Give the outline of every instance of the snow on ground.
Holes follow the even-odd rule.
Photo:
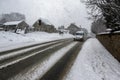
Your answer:
[[[78,56],[70,71],[66,77],[65,76],[63,80],[120,80],[120,63],[105,49],[100,43],[97,39],[93,38],[92,39],[88,39],[84,44],[83,47]]]
[[[45,42],[55,40],[69,38],[74,37],[72,35],[68,34],[60,35],[57,33],[53,33],[39,32],[34,32],[26,34],[18,34],[10,32],[8,32],[0,31],[0,51],[2,51],[15,48],[18,47],[19,47],[32,44]]]

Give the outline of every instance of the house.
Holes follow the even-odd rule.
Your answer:
[[[58,26],[58,31],[61,35],[61,33],[64,34],[68,34],[69,32],[69,30],[65,29],[65,27],[64,26],[60,26],[59,28]]]
[[[34,32],[34,27],[33,26],[29,26],[27,30],[29,33],[32,32]]]
[[[57,32],[56,28],[46,19],[41,18],[38,20],[33,24],[35,32],[36,31],[44,31],[49,33],[56,32]]]
[[[29,25],[24,21],[12,21],[10,22],[6,22],[2,25],[5,25],[3,27],[5,31],[12,31],[16,33],[17,33],[24,30],[26,33],[27,28],[28,30]]]
[[[74,35],[76,32],[81,30],[81,28],[80,28],[73,23],[72,23],[68,26],[67,30],[69,30],[69,33]]]
[[[3,25],[4,24],[0,23],[0,31],[1,31],[5,30],[3,29]]]

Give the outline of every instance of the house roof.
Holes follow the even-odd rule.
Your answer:
[[[50,25],[52,25],[50,21],[49,20],[44,18],[40,18],[39,20],[40,20],[44,23]]]
[[[23,21],[11,21],[9,22],[4,23],[4,25],[17,25]]]
[[[81,29],[79,27],[72,23],[72,24],[69,25],[67,29],[74,27],[74,28]]]

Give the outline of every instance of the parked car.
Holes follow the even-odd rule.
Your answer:
[[[74,41],[84,41],[84,31],[77,31],[75,34]]]

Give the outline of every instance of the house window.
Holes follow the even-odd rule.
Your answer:
[[[41,20],[39,20],[39,25],[41,25]]]

